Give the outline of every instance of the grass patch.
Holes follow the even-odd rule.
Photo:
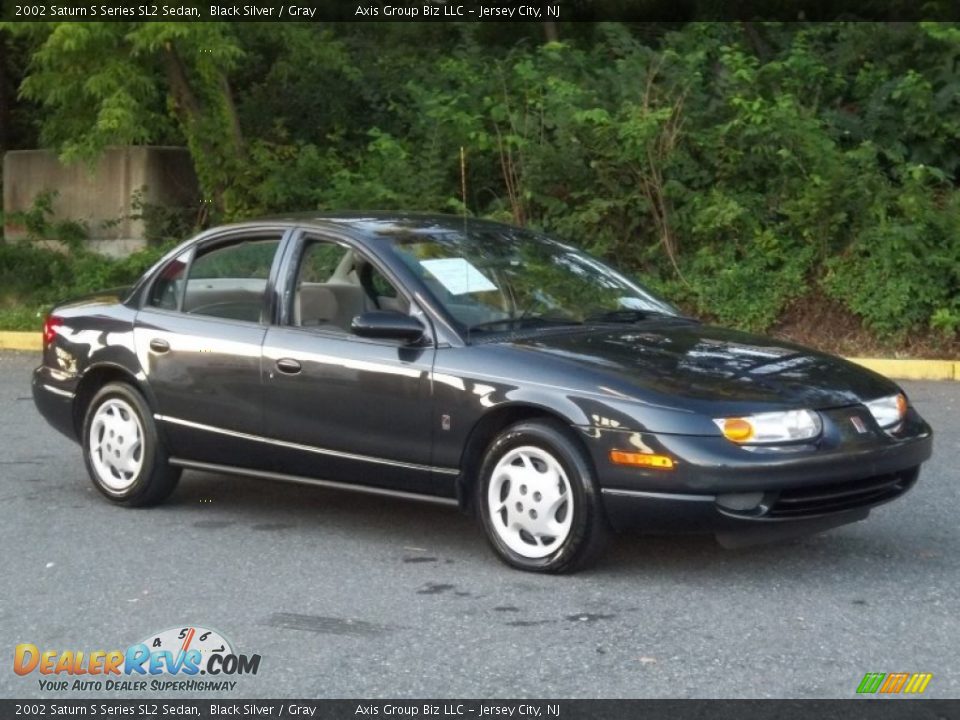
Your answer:
[[[12,306],[0,308],[0,330],[17,331],[34,331],[40,333],[43,321],[50,306]]]

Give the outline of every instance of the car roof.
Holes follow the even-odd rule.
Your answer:
[[[370,211],[349,211],[325,213],[308,211],[268,216],[235,223],[234,226],[241,227],[266,223],[347,231],[366,237],[385,235],[398,231],[423,231],[458,232],[480,229],[518,231],[517,227],[494,221],[465,216],[408,212]]]

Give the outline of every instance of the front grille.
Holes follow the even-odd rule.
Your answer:
[[[918,474],[917,469],[877,476],[857,480],[782,490],[775,501],[763,516],[769,518],[788,518],[820,515],[854,509],[886,502],[895,498],[909,490],[915,482]]]

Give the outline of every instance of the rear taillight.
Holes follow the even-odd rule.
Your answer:
[[[63,319],[54,315],[49,315],[44,322],[43,331],[43,344],[45,349],[50,345],[57,335],[57,328],[63,325]]]

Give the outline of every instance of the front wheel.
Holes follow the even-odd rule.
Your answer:
[[[88,472],[95,487],[112,502],[129,506],[144,506],[162,502],[175,489],[182,470],[168,465],[166,453],[160,442],[152,416],[145,401],[138,391],[123,383],[109,383],[99,390],[90,403],[85,417],[83,437],[84,457]]]
[[[494,440],[484,459],[477,488],[476,503],[486,535],[499,557],[512,566],[527,571],[554,573],[568,572],[583,566],[598,555],[605,541],[608,530],[591,464],[580,446],[560,424],[547,421],[525,421],[509,427]]]

